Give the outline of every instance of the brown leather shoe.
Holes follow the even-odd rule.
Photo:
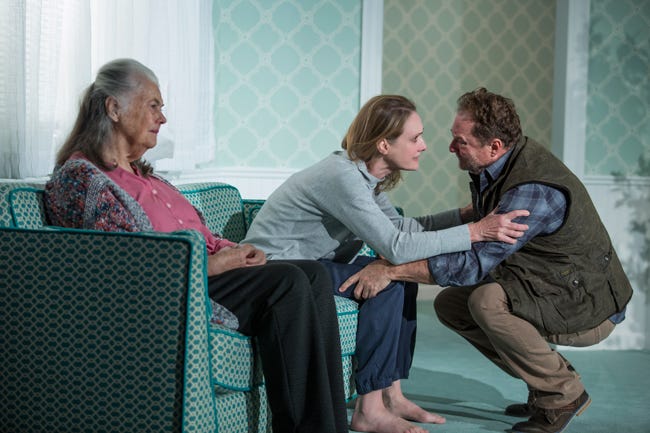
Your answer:
[[[516,417],[520,417],[524,418],[529,417],[533,415],[535,411],[535,407],[527,403],[518,403],[516,404],[512,404],[506,407],[504,412],[506,416]]]
[[[536,399],[535,391],[530,390],[529,393],[527,403],[520,403],[512,404],[506,407],[504,413],[509,416],[516,417],[531,417],[535,412],[535,408],[534,403]]]
[[[585,390],[578,398],[569,404],[563,407],[554,409],[546,409],[537,407],[533,416],[527,421],[518,423],[513,426],[513,433],[559,433],[563,432],[574,417],[581,415],[592,401]]]
[[[506,415],[514,417],[531,417],[535,412],[536,390],[530,390],[529,393],[527,403],[518,403],[507,406],[504,412]],[[572,365],[564,356],[557,352],[565,364],[569,371],[576,372],[575,368]],[[580,376],[577,372],[578,379]]]

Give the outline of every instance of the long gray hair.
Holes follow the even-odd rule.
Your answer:
[[[81,152],[93,163],[102,169],[109,170],[114,169],[105,162],[105,145],[111,141],[113,134],[113,123],[106,110],[106,101],[108,97],[114,97],[121,106],[128,107],[133,97],[142,84],[142,77],[158,85],[158,80],[155,74],[150,69],[134,59],[125,58],[111,61],[102,66],[98,72],[95,81],[85,91],[82,98],[79,111],[72,131],[57,154],[56,165],[61,165],[76,152]],[[151,167],[145,162],[140,160],[135,163],[143,169],[144,174],[151,173]]]

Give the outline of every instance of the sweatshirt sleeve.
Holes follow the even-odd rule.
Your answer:
[[[437,231],[425,231],[423,226],[414,219],[405,219],[398,215],[385,193],[376,194],[367,183],[351,180],[349,176],[331,176],[331,182],[323,183],[315,189],[313,199],[321,207],[347,227],[356,236],[364,241],[379,254],[392,263],[399,264],[427,258],[445,253],[469,250],[471,246],[469,230],[465,224]]]
[[[432,215],[421,216],[414,218],[417,222],[423,226],[425,231],[434,230],[440,230],[461,225],[463,224],[460,215],[459,209],[452,209]]]

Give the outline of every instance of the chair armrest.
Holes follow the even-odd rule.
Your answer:
[[[0,227],[0,263],[4,264],[0,272],[0,375],[3,379],[0,394],[0,426],[3,431],[75,431],[82,425],[86,431],[102,431],[113,428],[123,431],[181,431],[187,428],[213,432],[216,424],[209,375],[207,326],[208,316],[205,276],[205,244],[200,234],[194,232],[126,234],[67,229],[53,230],[33,230]]]
[[[7,196],[13,224],[14,227],[28,228],[32,229],[41,228],[47,226],[46,216],[43,199],[44,191],[42,188],[30,187],[20,187],[11,190]]]
[[[15,191],[31,191],[37,195],[42,193],[44,185],[41,183],[18,181],[6,181],[0,181],[0,227],[16,227],[16,212],[18,212],[21,223],[26,222],[25,218],[29,219],[32,228],[40,227],[45,219],[44,213],[36,214],[43,209],[42,204],[33,202],[29,197],[29,205],[20,201],[21,198],[15,196]]]

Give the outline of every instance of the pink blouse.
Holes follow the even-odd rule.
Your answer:
[[[226,239],[214,235],[202,222],[196,210],[182,194],[162,181],[154,177],[142,177],[136,171],[135,175],[119,167],[111,171],[105,171],[105,174],[130,195],[140,204],[147,215],[155,231],[166,232],[181,230],[194,229],[202,233],[206,241],[208,254],[213,254],[225,247],[237,245]]]

